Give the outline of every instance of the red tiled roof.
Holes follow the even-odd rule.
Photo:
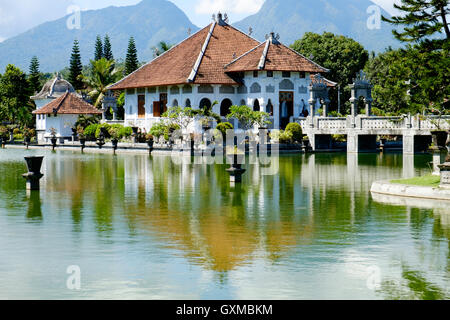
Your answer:
[[[325,73],[329,71],[282,44],[274,42],[270,39],[254,48],[250,51],[239,57],[225,67],[226,72],[232,72],[255,71],[259,70],[272,71],[308,72],[311,73]],[[263,65],[261,66],[260,64],[262,59]],[[265,51],[268,45],[267,54]]]
[[[229,73],[234,72],[257,70],[259,62],[264,52],[266,42],[261,43],[222,21],[222,23],[214,23],[206,27],[115,84],[108,88],[112,90],[120,90],[132,88],[139,88],[160,86],[179,85],[190,83],[197,84],[213,84],[234,85],[238,84]],[[328,71],[294,51],[278,43],[274,44],[270,38],[271,43],[266,56],[264,70],[283,71],[298,71],[314,73],[323,73]]]
[[[53,113],[62,114],[84,114],[91,115],[102,114],[102,112],[90,104],[86,102],[82,99],[78,97],[74,94],[69,92],[67,92],[57,99],[54,100],[37,110],[33,111],[33,114],[55,114]]]
[[[198,59],[210,31],[212,25],[209,25],[160,56],[120,81],[109,88],[113,90],[118,90],[130,88],[137,88],[157,86],[176,85],[186,84],[191,73]],[[235,57],[241,55],[258,44],[258,42],[240,31],[228,25],[215,24],[211,37],[204,53],[201,58],[201,62],[194,79],[193,84],[237,84],[232,78],[225,74],[223,67]]]

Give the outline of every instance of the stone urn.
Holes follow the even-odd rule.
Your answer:
[[[22,176],[27,180],[27,190],[39,190],[40,186],[39,184],[39,180],[43,177],[43,175],[40,171],[44,157],[42,156],[37,156],[33,157],[25,157],[25,160],[27,164],[28,172]]]
[[[446,142],[448,137],[448,132],[446,131],[437,130],[431,132],[432,136],[432,142],[435,147],[439,148],[443,148],[446,146]]]
[[[31,142],[31,137],[25,137],[24,140],[24,144],[26,147],[28,149]]]
[[[119,140],[116,138],[115,138],[111,140],[112,144],[112,145],[114,152],[115,153],[118,148],[118,144]]]
[[[154,139],[149,139],[148,138],[147,143],[149,150],[150,155],[153,151],[154,147]]]
[[[57,145],[57,140],[56,136],[52,136],[50,140],[51,142],[52,148],[54,151]]]
[[[86,138],[85,137],[81,137],[80,139],[79,137],[79,141],[81,146],[82,152],[84,151],[86,142]]]

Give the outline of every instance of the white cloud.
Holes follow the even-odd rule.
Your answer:
[[[216,13],[220,11],[222,12],[244,14],[251,14],[255,13],[260,9],[263,4],[265,0],[199,0],[196,5],[195,10],[197,14],[211,14]]]

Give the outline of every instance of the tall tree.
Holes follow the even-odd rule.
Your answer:
[[[423,42],[427,44],[429,48],[436,49],[442,48],[443,43],[450,41],[450,31],[448,17],[450,14],[450,5],[448,0],[401,0],[401,4],[394,4],[394,7],[402,12],[400,15],[389,18],[383,17],[383,20],[395,25],[403,27],[403,31],[393,30],[394,37],[403,42],[414,42],[416,43]],[[437,38],[429,39],[437,34],[443,34],[445,38]]]
[[[9,64],[6,68],[5,73],[0,78],[0,122],[6,121],[15,124],[32,126],[32,113],[33,107],[30,101],[30,95],[32,94],[26,74],[21,70],[13,65]]]
[[[91,98],[95,101],[94,105],[98,107],[102,104],[104,96],[105,96],[108,90],[107,87],[113,84],[118,81],[121,75],[118,70],[115,66],[114,61],[106,60],[106,58],[103,58],[97,61],[91,61],[91,71],[89,75],[83,75],[83,80],[89,89],[89,94]]]
[[[125,66],[125,75],[129,75],[137,69],[138,69],[139,65],[136,46],[135,41],[133,37],[130,37],[128,45],[128,49],[126,57]]]
[[[112,51],[112,48],[109,36],[107,35],[106,35],[104,40],[103,53],[103,57],[107,60],[111,61],[115,59],[114,58]]]
[[[81,57],[78,40],[75,40],[74,43],[70,60],[69,75],[68,79],[75,89],[78,90],[83,88],[83,83],[79,76],[82,74],[83,65],[82,67]]]
[[[450,53],[450,32],[448,18],[450,14],[450,2],[446,0],[401,0],[401,4],[394,7],[402,12],[399,16],[395,16],[390,19],[383,17],[384,20],[396,26],[403,26],[403,31],[393,30],[394,37],[408,44],[400,53],[404,61],[403,65],[409,70],[410,78],[399,79],[408,83],[408,103],[411,111],[420,110],[443,113],[448,112],[450,92]],[[412,47],[411,43],[416,43]],[[398,63],[398,60],[393,62]]]
[[[324,76],[333,81],[338,82],[341,88],[346,88],[341,101],[348,101],[350,98],[350,92],[348,85],[351,83],[357,72],[363,69],[369,57],[368,53],[360,43],[350,38],[333,34],[329,32],[319,34],[308,32],[299,40],[295,41],[291,48],[322,66],[330,70],[330,72]],[[337,93],[334,89],[330,94],[330,99],[333,105],[337,106]]]
[[[29,72],[29,79],[30,87],[33,93],[34,93],[38,92],[41,88],[41,84],[40,80],[41,74],[39,68],[40,66],[38,58],[35,56],[33,56],[30,63]]]
[[[95,48],[95,59],[93,60],[97,61],[103,58],[104,54],[103,49],[103,45],[101,37],[98,35],[96,39]]]

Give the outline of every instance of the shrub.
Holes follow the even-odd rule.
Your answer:
[[[132,136],[133,132],[131,127],[124,127],[122,125],[119,131],[119,135],[121,139],[126,138],[128,138]]]
[[[292,134],[292,140],[295,142],[301,142],[303,138],[303,133],[300,124],[296,123],[290,123],[286,128],[285,132],[288,132]]]
[[[7,139],[9,134],[7,127],[3,126],[0,126],[0,138],[5,139]]]
[[[166,126],[165,125],[163,122],[159,122],[152,126],[152,127],[150,130],[150,134],[159,139],[160,137],[164,135]]]
[[[90,140],[94,140],[96,137],[96,132],[98,128],[101,125],[97,124],[92,124],[88,126],[87,126],[84,131],[84,136],[85,134],[86,139]]]
[[[216,129],[221,132],[223,136],[225,136],[227,132],[227,130],[233,130],[234,128],[232,124],[228,122],[222,122],[217,125]]]
[[[13,131],[13,135],[20,135],[21,133],[20,129],[18,128],[14,128]]]
[[[279,143],[284,144],[288,144],[292,143],[293,139],[293,133],[290,131],[281,131],[279,137]]]

